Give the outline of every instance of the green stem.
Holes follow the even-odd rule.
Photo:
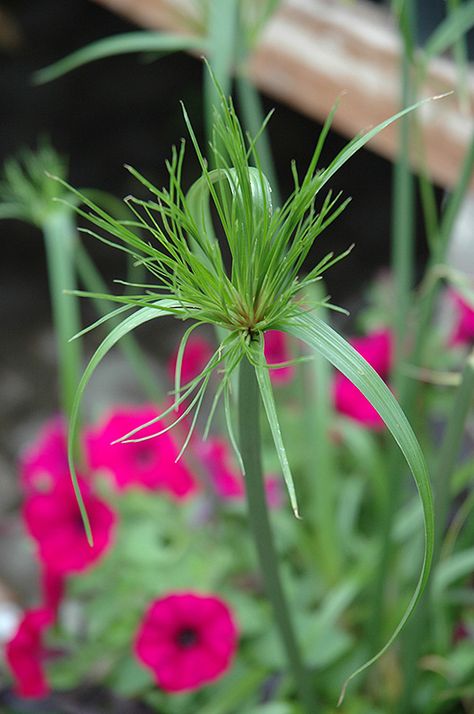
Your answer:
[[[244,358],[241,362],[239,377],[239,392],[238,403],[240,446],[244,466],[249,519],[267,595],[272,605],[278,629],[296,685],[301,705],[306,714],[315,714],[315,702],[309,685],[308,674],[305,670],[300,653],[289,610],[279,573],[278,560],[269,518],[263,479],[261,460],[260,421],[260,398],[257,380],[253,366]]]
[[[342,569],[343,559],[340,537],[336,515],[339,490],[339,475],[334,463],[334,450],[329,430],[334,420],[331,397],[331,365],[320,353],[314,353],[311,361],[302,367],[302,400],[304,408],[304,422],[306,443],[312,444],[312,448],[306,450],[305,463],[309,493],[311,500],[311,512],[315,514],[316,537],[318,560],[330,583],[336,583]],[[321,299],[323,293],[318,284],[313,287],[312,298]],[[325,319],[327,311],[320,306],[318,313],[321,319]]]
[[[52,310],[58,350],[60,399],[63,412],[69,420],[76,389],[79,382],[81,367],[80,347],[77,341],[69,342],[70,338],[76,334],[81,328],[78,298],[64,292],[76,289],[75,270],[75,253],[77,237],[76,229],[71,210],[65,208],[61,208],[47,215],[42,226],[45,244]]]
[[[264,113],[261,100],[258,91],[246,76],[240,75],[237,78],[237,90],[244,123],[247,129],[252,136],[256,136],[260,130],[265,119]],[[265,131],[260,136],[257,144],[263,172],[268,179],[272,189],[272,200],[275,206],[281,206],[281,200],[274,162],[272,156],[272,152],[267,132]]]
[[[239,0],[210,0],[208,4],[207,33],[209,52],[209,62],[225,97],[230,94],[235,57],[237,28],[240,28],[239,15]],[[204,74],[204,113],[207,141],[213,141],[214,112],[219,106],[219,99],[216,87],[210,73],[206,70]]]
[[[458,456],[462,438],[465,432],[465,425],[474,396],[474,349],[467,359],[462,375],[461,382],[457,390],[447,424],[446,430],[436,463],[437,467],[434,474],[435,508],[435,546],[433,564],[438,560],[441,544],[446,525],[451,493],[451,478],[456,466]]]
[[[163,394],[157,386],[157,380],[144,355],[139,345],[132,335],[127,335],[119,342],[119,347],[131,366],[145,394],[149,396],[154,402],[158,403],[162,400]],[[94,293],[107,293],[107,287],[102,277],[91,259],[82,245],[78,243],[76,255],[77,269],[80,278],[87,291]],[[113,308],[105,299],[94,298],[93,301],[99,315],[106,315]],[[120,319],[110,319],[109,324],[111,329],[120,323]]]
[[[398,154],[394,172],[392,204],[392,268],[395,284],[395,300],[396,310],[394,314],[395,355],[394,362],[396,366],[393,378],[395,392],[400,395],[406,378],[398,368],[401,363],[404,347],[408,314],[410,309],[411,293],[413,287],[414,239],[414,183],[410,169],[411,117],[405,116],[400,121]],[[371,616],[368,627],[368,634],[371,650],[377,651],[384,636],[380,626],[384,619],[385,593],[391,564],[392,548],[392,532],[395,512],[400,499],[400,484],[404,482],[398,477],[402,462],[398,448],[390,448],[389,459],[387,497],[381,513],[381,546],[374,583]],[[409,5],[400,21],[405,50],[403,54],[401,73],[402,79],[402,107],[408,106],[413,98],[414,89],[411,77],[411,41],[407,16],[412,9]]]
[[[445,434],[436,461],[437,465],[434,476],[435,506],[435,544],[433,562],[433,570],[439,558],[450,502],[452,474],[455,470],[460,447],[465,430],[465,425],[474,395],[474,351],[472,351],[466,362],[462,375],[462,379],[456,393],[448,419]],[[416,684],[417,662],[420,655],[420,646],[423,641],[425,633],[431,631],[428,620],[430,612],[428,591],[420,604],[414,617],[407,627],[403,639],[404,689],[399,705],[398,711],[402,714],[407,714],[410,710],[410,704],[413,700],[413,694]]]
[[[413,350],[409,361],[418,367],[422,364],[426,340],[429,334],[433,312],[439,288],[439,281],[435,277],[435,272],[439,265],[445,261],[447,250],[457,215],[467,192],[474,165],[474,136],[464,160],[458,184],[448,200],[443,215],[439,231],[433,246],[426,272],[425,289],[422,294],[419,303],[419,314]],[[410,414],[418,397],[417,383],[413,384],[411,380],[407,380],[406,391],[406,411]]]

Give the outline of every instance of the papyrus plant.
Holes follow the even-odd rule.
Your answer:
[[[294,190],[282,207],[273,207],[271,187],[261,169],[257,149],[258,137],[245,137],[232,104],[220,93],[220,104],[214,115],[214,130],[208,160],[203,156],[185,109],[183,114],[201,169],[201,177],[186,191],[182,184],[182,170],[185,154],[184,143],[174,151],[168,164],[169,188],[158,189],[134,169],[128,169],[150,193],[150,199],[125,198],[131,214],[129,220],[118,220],[71,188],[82,203],[76,210],[94,226],[84,231],[131,255],[136,262],[145,266],[150,275],[150,284],[135,285],[135,294],[108,297],[121,304],[110,316],[124,318],[101,343],[84,372],[72,410],[70,444],[71,469],[88,537],[92,537],[76,480],[73,449],[79,405],[88,382],[98,364],[120,339],[145,322],[167,315],[191,322],[183,337],[177,361],[174,403],[160,418],[183,406],[168,428],[190,416],[191,426],[182,450],[188,443],[214,372],[220,377],[211,405],[207,427],[222,397],[228,430],[246,478],[249,517],[268,594],[296,682],[300,702],[307,714],[313,714],[316,708],[292,625],[291,613],[282,587],[263,493],[260,457],[259,412],[263,404],[294,513],[305,518],[305,508],[298,509],[297,495],[280,428],[262,341],[265,331],[275,329],[291,334],[325,357],[359,388],[379,413],[401,449],[415,481],[423,507],[425,540],[424,557],[416,589],[402,618],[386,645],[355,673],[360,672],[384,652],[402,628],[419,599],[428,579],[433,548],[433,511],[430,485],[425,461],[413,431],[392,393],[365,360],[336,332],[317,316],[318,306],[305,300],[305,289],[319,279],[324,271],[344,256],[325,255],[304,275],[299,274],[316,239],[347,205],[329,191],[322,197],[322,191],[339,168],[373,136],[410,109],[399,113],[348,144],[325,169],[317,167],[332,114],[323,127],[309,166],[302,177],[293,165]],[[206,323],[215,326],[220,344],[201,374],[188,384],[180,384],[180,366],[190,332]],[[141,440],[140,428],[124,435],[121,441]],[[237,415],[238,435],[234,435],[234,411]]]

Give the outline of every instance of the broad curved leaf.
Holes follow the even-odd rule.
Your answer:
[[[388,649],[407,621],[419,600],[428,581],[434,548],[434,515],[432,491],[426,463],[419,444],[407,419],[391,391],[375,371],[352,346],[327,324],[312,314],[302,312],[288,321],[277,326],[277,329],[281,329],[303,341],[324,356],[358,388],[376,409],[402,451],[415,481],[423,508],[425,544],[423,562],[420,575],[413,595],[400,621],[388,641],[378,653],[354,672],[346,681],[343,687],[340,702],[343,699],[348,682],[372,664]]]
[[[139,326],[155,318],[175,313],[179,306],[178,301],[164,300],[155,302],[153,306],[141,308],[133,314],[126,318],[107,335],[99,346],[86,367],[76,391],[70,415],[68,442],[68,460],[74,489],[88,541],[92,545],[93,539],[89,520],[78,482],[75,464],[75,447],[79,422],[79,410],[84,392],[96,368],[109,351],[126,335]]]

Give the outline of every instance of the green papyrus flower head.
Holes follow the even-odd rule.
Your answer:
[[[206,431],[221,396],[223,400],[230,438],[238,454],[232,426],[232,376],[243,358],[250,361],[256,374],[262,401],[294,512],[298,514],[296,492],[279,425],[263,345],[264,331],[277,328],[293,335],[324,356],[356,385],[379,413],[401,449],[414,478],[422,502],[424,517],[425,549],[421,572],[414,594],[398,626],[384,648],[352,676],[364,669],[384,652],[398,634],[420,598],[428,578],[433,549],[433,511],[431,490],[424,457],[407,419],[390,390],[362,357],[339,335],[315,314],[315,307],[303,303],[302,291],[320,278],[323,272],[343,256],[325,255],[303,276],[299,274],[315,241],[348,204],[329,192],[322,198],[321,192],[333,175],[360,148],[385,127],[418,105],[406,109],[350,142],[325,169],[317,166],[332,119],[332,112],[322,130],[305,174],[301,178],[293,165],[294,189],[282,207],[272,206],[272,190],[260,166],[257,148],[258,137],[245,137],[231,102],[220,93],[220,105],[215,112],[214,131],[208,160],[203,156],[185,109],[184,117],[201,169],[201,177],[186,191],[182,184],[182,169],[185,155],[184,142],[168,161],[169,188],[158,189],[132,167],[128,170],[151,192],[148,200],[128,196],[129,219],[120,221],[71,188],[83,205],[75,209],[95,227],[84,231],[126,252],[149,271],[150,283],[135,286],[136,294],[107,297],[123,304],[111,314],[116,318],[133,311],[109,333],[90,360],[79,386],[71,416],[70,453],[71,470],[88,535],[90,530],[75,476],[73,447],[80,401],[92,373],[110,349],[124,336],[143,323],[168,314],[191,322],[181,342],[177,360],[175,402],[159,419],[186,400],[186,407],[175,423],[194,410],[190,431],[182,448],[188,443],[212,373],[218,368],[221,378],[211,406]],[[186,342],[192,330],[205,323],[215,325],[220,344],[201,374],[188,384],[180,386],[180,369]],[[150,422],[124,436],[122,440],[140,440],[139,430],[154,423]]]

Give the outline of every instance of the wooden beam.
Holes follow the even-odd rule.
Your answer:
[[[401,44],[392,19],[386,10],[365,0],[349,3],[344,0],[282,0],[280,7],[267,24],[245,69],[258,88],[269,95],[322,122],[338,97],[342,98],[333,124],[337,130],[350,137],[388,117],[399,109]],[[471,66],[466,77],[470,107],[462,109],[456,93],[439,101],[427,103],[418,113],[421,127],[420,137],[412,152],[412,163],[415,168],[420,167],[420,157],[424,152],[427,169],[434,181],[449,188],[455,184],[465,152],[474,132],[474,70]],[[198,33],[203,24],[199,14],[199,3],[188,0],[94,0],[140,25],[151,29]],[[457,83],[456,66],[448,58],[437,58],[431,62],[422,90],[422,96],[434,96],[455,90]],[[392,160],[397,152],[397,127],[393,125],[370,142],[369,148]]]

